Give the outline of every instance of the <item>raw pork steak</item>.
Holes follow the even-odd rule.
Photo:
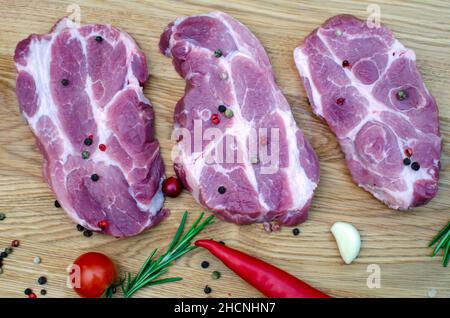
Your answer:
[[[144,97],[141,86],[148,78],[146,58],[132,38],[127,34],[109,25],[88,25],[79,27],[66,17],[58,22],[47,35],[32,35],[17,44],[14,58],[18,72],[16,90],[20,108],[36,139],[36,144],[43,157],[43,175],[65,211],[77,222],[90,230],[99,231],[119,237],[134,235],[157,224],[167,213],[162,207],[164,199],[161,190],[161,183],[164,177],[164,169],[159,150],[159,145],[153,134],[153,111],[148,100]]]
[[[415,62],[415,55],[413,51],[405,48],[385,26],[371,28],[363,21],[349,15],[340,15],[330,19],[321,27],[312,32],[294,52],[294,57],[314,112],[325,119],[337,138],[345,155],[347,164],[355,182],[392,208],[405,209],[427,203],[434,197],[438,189],[439,163],[441,144],[439,132],[438,110],[434,99],[425,87]]]
[[[316,155],[301,131],[297,127],[286,99],[276,84],[268,57],[262,45],[246,27],[231,17],[221,12],[214,12],[208,14],[179,18],[166,28],[160,39],[160,49],[166,56],[171,56],[176,70],[186,81],[185,95],[176,105],[174,116],[174,131],[177,138],[177,152],[174,159],[176,173],[200,204],[212,210],[222,219],[240,224],[248,224],[254,222],[266,222],[274,220],[281,224],[294,225],[306,220],[314,190],[319,182],[319,167]]]

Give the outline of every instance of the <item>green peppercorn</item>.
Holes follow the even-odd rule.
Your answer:
[[[7,216],[3,213],[0,213],[0,221],[4,220],[6,217]]]
[[[402,101],[406,99],[407,98],[407,94],[406,91],[402,90],[399,90],[396,95],[398,100]]]
[[[88,159],[90,155],[91,154],[87,151],[83,151],[81,155],[82,157],[82,159]]]
[[[7,247],[6,249],[5,247],[5,253],[9,254],[8,255],[13,253],[13,249],[11,247]]]
[[[228,108],[227,110],[226,108],[225,115],[227,118],[232,118],[233,116],[234,115],[232,110]]]
[[[213,271],[212,274],[212,279],[216,280],[220,278],[221,277],[221,273],[218,271]]]
[[[47,292],[45,289],[41,289],[43,290],[40,290],[40,294],[43,296],[44,296],[48,293]]]

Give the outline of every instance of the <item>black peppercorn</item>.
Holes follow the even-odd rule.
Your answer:
[[[1,252],[0,255],[1,258],[3,259],[8,257],[8,254],[5,252]]]
[[[226,245],[224,241],[219,241],[220,244],[225,245]]]
[[[218,111],[222,113],[224,113],[226,110],[226,106],[222,105],[219,105],[218,107]]]
[[[93,233],[92,231],[88,230],[84,230],[83,233],[84,236],[87,237],[91,237]]]
[[[38,283],[39,285],[43,285],[47,283],[47,281],[46,277],[42,276],[38,278]]]
[[[224,194],[226,192],[226,188],[224,186],[220,186],[218,189],[218,191],[220,194]]]
[[[81,225],[79,224],[78,223],[76,227],[77,229],[77,230],[81,232],[82,230],[83,232],[85,228]]]
[[[87,147],[88,146],[92,145],[93,141],[91,138],[85,138],[84,143]]]
[[[298,228],[294,228],[292,231],[294,236],[296,236],[300,234],[300,230]]]
[[[98,42],[102,42],[103,40],[102,36],[99,36],[99,35],[95,37],[95,40]]]
[[[67,79],[63,79],[62,78],[61,83],[63,86],[68,86],[69,82],[69,80]]]
[[[222,51],[220,49],[216,49],[214,52],[215,57],[219,58],[220,57],[223,55]]]
[[[208,268],[210,264],[208,263],[210,262],[204,261],[201,263],[201,267],[205,269]]]
[[[349,65],[349,61],[348,60],[344,60],[342,63],[343,68],[344,67],[348,67]]]
[[[411,164],[411,168],[415,171],[418,171],[420,168],[420,164],[418,162],[414,162]]]
[[[56,200],[54,202],[54,206],[57,208],[61,208],[61,207],[60,203]]]
[[[210,294],[212,291],[212,290],[207,284],[204,289],[204,293],[206,294]]]
[[[410,165],[411,163],[411,159],[409,158],[404,158],[403,160],[403,164],[406,165]]]
[[[97,182],[99,180],[99,176],[96,174],[92,174],[91,176],[91,180],[95,182]]]
[[[28,296],[29,295],[33,292],[32,291],[30,288],[28,288],[24,290],[24,294]]]

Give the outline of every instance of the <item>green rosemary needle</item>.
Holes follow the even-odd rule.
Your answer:
[[[434,257],[438,253],[440,249],[443,249],[443,259],[442,263],[444,267],[447,267],[449,262],[450,256],[450,222],[448,222],[447,225],[442,228],[439,232],[432,240],[429,245],[429,247],[434,246],[432,245],[436,244],[436,247],[435,247],[431,256]]]
[[[204,213],[199,216],[185,234],[184,229],[188,214],[187,210],[184,214],[177,231],[168,249],[157,258],[155,256],[158,250],[154,249],[141,268],[137,275],[133,279],[130,273],[126,273],[126,278],[121,285],[124,298],[129,298],[136,292],[142,288],[145,287],[182,280],[182,277],[176,277],[157,279],[168,272],[168,267],[170,267],[174,261],[178,259],[187,253],[198,247],[191,245],[193,239],[203,230],[208,226],[214,223],[214,216],[209,216],[203,222],[202,220]]]

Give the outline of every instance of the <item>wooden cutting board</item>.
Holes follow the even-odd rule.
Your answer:
[[[389,209],[353,183],[335,139],[325,124],[313,116],[293,61],[292,52],[307,34],[329,17],[341,13],[349,13],[366,19],[367,2],[352,1],[225,1],[78,1],[82,23],[110,23],[126,31],[135,38],[147,56],[151,75],[144,94],[152,101],[156,114],[156,135],[160,142],[168,176],[173,174],[170,161],[172,114],[174,105],[184,92],[184,81],[175,73],[170,60],[158,52],[158,41],[163,28],[178,16],[221,10],[230,14],[248,26],[267,49],[280,87],[288,99],[297,122],[311,142],[319,157],[321,166],[321,181],[314,199],[309,220],[300,226],[301,234],[293,237],[291,228],[284,228],[279,232],[269,234],[263,231],[262,225],[240,226],[219,221],[201,236],[217,239],[272,263],[332,295],[340,297],[426,297],[430,293],[438,297],[450,297],[450,268],[443,268],[439,258],[431,258],[427,244],[436,232],[450,220],[450,174],[448,169],[450,128],[450,23],[450,4],[447,0],[421,1],[377,1],[381,11],[381,19],[406,46],[415,50],[424,81],[438,102],[443,146],[440,191],[432,203],[409,212],[400,212]],[[11,240],[18,239],[22,243],[4,263],[4,273],[0,275],[0,297],[24,297],[23,290],[29,287],[38,292],[37,278],[42,275],[48,276],[47,297],[75,297],[75,293],[66,286],[66,267],[81,253],[94,250],[105,253],[113,258],[121,270],[135,273],[153,248],[167,246],[184,210],[192,212],[190,221],[203,210],[187,192],[175,199],[167,199],[166,204],[173,214],[158,227],[134,238],[120,239],[95,234],[90,238],[83,237],[63,211],[54,207],[54,198],[41,176],[41,158],[34,146],[34,140],[29,129],[20,115],[15,94],[15,70],[12,57],[17,42],[32,33],[46,33],[59,18],[66,15],[70,1],[13,1],[0,0],[0,212],[6,213],[7,218],[0,222],[0,249],[8,246]],[[183,258],[170,270],[172,275],[184,276],[184,281],[145,289],[135,295],[142,297],[205,297],[203,290],[206,284],[213,288],[209,297],[259,297],[259,293],[247,285],[205,251],[197,250]],[[337,221],[351,222],[361,231],[362,247],[360,257],[351,265],[344,265],[330,231],[331,225]],[[367,288],[370,264],[380,266],[381,288]],[[219,270],[223,275],[219,280],[211,280],[212,270]],[[208,269],[202,269],[200,264],[204,259],[212,263]],[[40,266],[32,263],[35,256],[43,258]]]

